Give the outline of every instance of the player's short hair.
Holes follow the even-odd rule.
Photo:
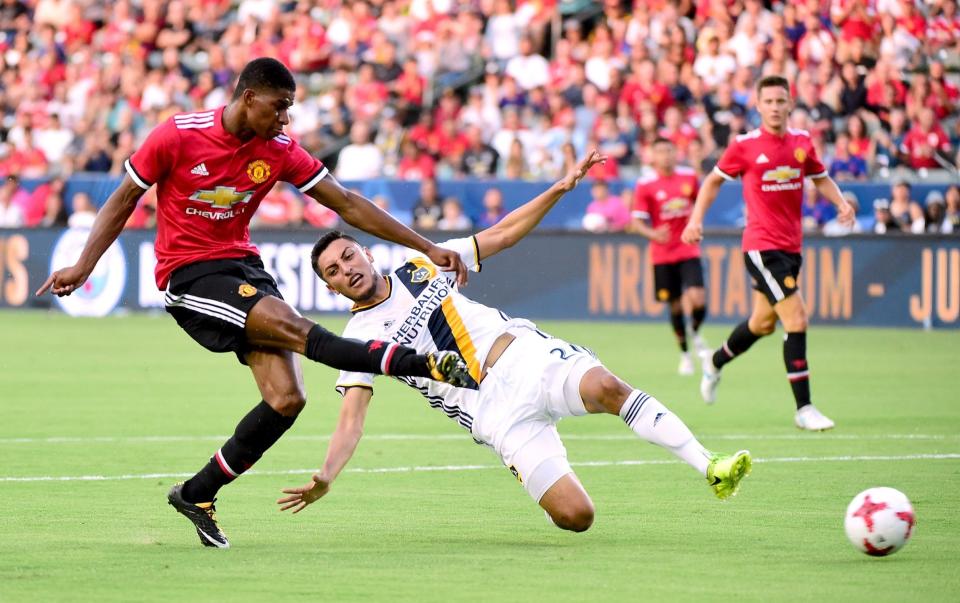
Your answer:
[[[785,77],[777,75],[769,75],[760,79],[757,83],[756,88],[758,97],[764,88],[773,87],[780,87],[787,91],[788,95],[790,94],[790,86],[788,81]]]
[[[663,136],[657,136],[652,143],[652,147],[660,144],[665,144],[674,145],[673,141]]]
[[[331,244],[337,240],[344,239],[355,243],[360,244],[355,238],[338,230],[331,230],[320,237],[313,247],[311,254],[311,266],[315,273],[323,280],[323,276],[318,266],[318,261],[319,257],[327,248]]]
[[[233,100],[239,99],[246,89],[261,90],[273,90],[296,91],[296,83],[290,70],[282,63],[276,59],[268,57],[262,57],[250,61],[244,68],[239,77],[238,82],[233,94]]]

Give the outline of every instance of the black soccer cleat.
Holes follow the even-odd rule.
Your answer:
[[[168,493],[168,503],[180,513],[185,516],[194,524],[198,536],[202,544],[207,547],[224,548],[229,548],[229,542],[226,536],[219,527],[216,518],[215,500],[208,503],[202,503],[196,504],[185,501],[182,496],[183,481],[174,485]]]
[[[467,387],[472,381],[467,365],[461,356],[457,352],[449,351],[439,351],[427,354],[427,362],[431,375],[434,380],[444,382],[452,385],[456,387]]]

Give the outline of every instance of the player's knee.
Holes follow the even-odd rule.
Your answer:
[[[603,371],[599,377],[597,383],[599,394],[599,401],[603,407],[612,413],[618,413],[622,404],[633,390],[625,382],[615,375],[608,371]]]
[[[551,517],[556,525],[562,529],[575,532],[583,532],[587,530],[591,527],[594,520],[595,514],[594,506],[589,499],[577,501],[566,504],[561,508],[551,513]]]
[[[292,417],[296,416],[302,411],[306,404],[306,398],[305,393],[301,390],[296,389],[287,391],[274,393],[266,401],[271,407],[283,416]]]
[[[764,336],[772,334],[775,330],[776,326],[776,319],[767,319],[750,319],[748,326],[750,331],[754,334],[760,336]]]

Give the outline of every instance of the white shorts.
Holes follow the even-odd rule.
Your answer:
[[[601,365],[600,361],[587,349],[530,329],[511,330],[517,337],[489,370],[479,389],[480,402],[478,415],[474,417],[473,432],[475,437],[494,448],[505,465],[516,475],[530,495],[538,502],[545,492],[562,476],[571,472],[564,447],[554,426],[561,418],[587,414],[578,388],[586,371]]]

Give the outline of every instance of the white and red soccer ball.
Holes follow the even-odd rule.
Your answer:
[[[845,518],[845,530],[848,538],[855,548],[871,556],[888,556],[902,548],[911,537],[915,526],[915,516],[913,508],[907,497],[900,491],[887,487],[874,487],[859,493],[848,505]]]

